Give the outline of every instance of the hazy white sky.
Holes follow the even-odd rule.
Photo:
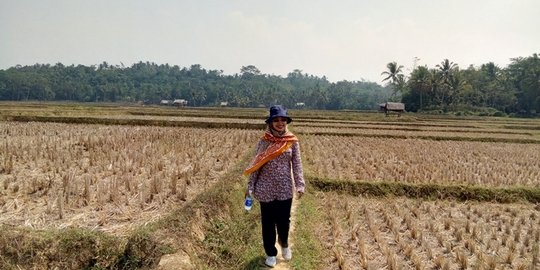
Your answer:
[[[446,58],[463,68],[492,61],[505,68],[512,58],[540,53],[540,0],[329,0],[229,0],[154,0],[0,0],[0,70],[17,65],[31,65],[36,63],[96,65],[104,61],[114,65],[122,63],[127,66],[140,61],[188,67],[196,63],[209,70],[223,70],[224,74],[239,73],[242,66],[254,65],[263,73],[285,76],[295,69],[320,77],[325,76],[331,81],[348,80],[362,80],[380,82],[387,63],[393,61],[404,66],[406,73],[412,69],[415,57],[419,58],[418,64],[433,67]]]

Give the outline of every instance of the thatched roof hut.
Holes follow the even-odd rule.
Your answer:
[[[386,110],[395,111],[404,111],[405,109],[405,105],[404,103],[390,102],[386,102],[385,105]]]
[[[379,110],[386,113],[387,114],[390,112],[397,112],[399,117],[400,113],[405,112],[405,105],[404,103],[392,102],[385,102],[387,103],[383,103],[379,104]]]

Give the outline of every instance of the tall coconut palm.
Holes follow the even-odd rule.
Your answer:
[[[436,95],[440,105],[446,105],[450,100],[453,93],[452,84],[454,77],[458,72],[458,66],[456,63],[452,62],[445,58],[440,65],[436,65],[437,70],[441,84],[439,86],[438,91],[436,91]]]
[[[401,65],[398,66],[396,62],[391,62],[387,64],[388,71],[385,71],[380,74],[383,75],[388,76],[382,81],[391,80],[391,83],[395,85],[399,82],[399,76],[402,72],[402,70],[403,66]]]
[[[387,64],[388,71],[385,71],[381,73],[381,75],[385,75],[387,77],[382,80],[384,81],[391,80],[390,84],[392,85],[394,91],[392,95],[393,97],[398,91],[402,91],[405,85],[405,79],[403,73],[402,75],[402,70],[403,66],[399,65],[395,62],[391,62]]]
[[[444,83],[448,83],[450,79],[453,75],[454,70],[458,68],[458,66],[456,63],[452,62],[447,59],[444,59],[441,63],[440,65],[436,65],[436,66],[441,74],[441,78]]]

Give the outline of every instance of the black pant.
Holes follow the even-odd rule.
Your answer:
[[[281,247],[288,247],[288,237],[290,222],[290,214],[292,202],[292,199],[282,201],[276,200],[269,202],[260,202],[263,243],[267,256],[277,256],[277,249],[275,248],[276,236],[276,227],[279,241]]]

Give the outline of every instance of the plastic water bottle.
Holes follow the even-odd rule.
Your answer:
[[[253,192],[249,191],[249,195],[246,198],[244,204],[244,208],[248,211],[250,211],[252,209],[253,201],[252,193]]]

